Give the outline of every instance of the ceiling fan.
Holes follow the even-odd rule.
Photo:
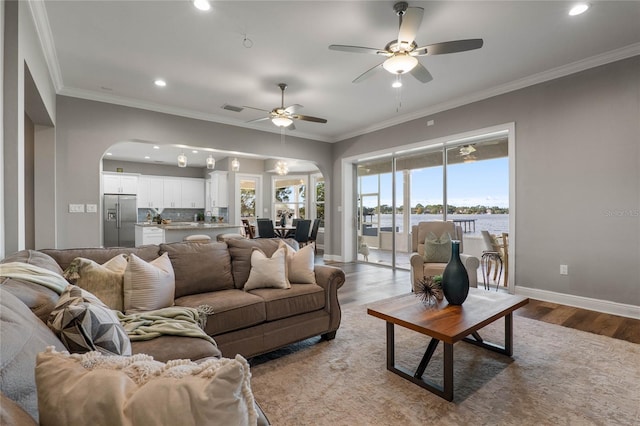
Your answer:
[[[422,21],[424,9],[419,7],[409,7],[407,2],[399,2],[394,5],[394,10],[399,17],[399,31],[397,39],[390,42],[382,49],[345,45],[330,45],[328,49],[353,53],[366,53],[388,57],[384,62],[373,67],[354,79],[352,83],[358,83],[370,77],[381,69],[384,69],[391,73],[399,76],[403,74],[408,73],[424,84],[434,79],[425,67],[418,62],[417,56],[422,56],[453,53],[477,49],[483,46],[483,39],[468,39],[444,42],[418,47],[415,38]]]
[[[264,109],[247,106],[243,107],[261,111],[269,113],[269,116],[249,121],[247,123],[269,120],[278,127],[286,127],[291,130],[296,130],[292,120],[300,120],[321,123],[327,123],[326,119],[306,115],[298,114],[296,112],[304,106],[296,104],[286,107],[284,105],[284,91],[288,86],[284,83],[279,83],[278,86],[281,90],[281,106],[277,107],[270,111]]]

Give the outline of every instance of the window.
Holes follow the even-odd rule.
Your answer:
[[[240,179],[240,208],[241,218],[255,217],[257,216],[256,207],[256,181],[252,179]]]
[[[283,214],[287,214],[291,218],[306,219],[306,200],[307,180],[305,176],[287,176],[285,177],[273,177],[274,198],[273,205],[274,211],[273,213],[275,220],[281,219]]]
[[[321,219],[320,226],[324,228],[325,208],[325,181],[323,175],[312,175],[312,185],[314,190],[313,199],[314,201],[312,205],[311,219]]]

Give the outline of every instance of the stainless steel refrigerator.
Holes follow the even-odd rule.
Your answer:
[[[104,194],[104,222],[103,226],[104,232],[104,239],[103,243],[105,247],[135,247],[135,225],[137,221],[137,203],[135,195]]]

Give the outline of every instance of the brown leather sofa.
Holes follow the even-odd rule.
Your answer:
[[[5,258],[2,262],[26,262],[57,272],[62,272],[77,256],[103,263],[120,253],[134,253],[142,259],[150,261],[167,252],[172,263],[176,281],[175,305],[194,307],[205,304],[212,307],[214,313],[209,316],[205,331],[216,340],[218,347],[203,339],[177,336],[162,336],[153,340],[132,342],[132,352],[152,355],[156,360],[185,359],[197,360],[213,356],[233,357],[237,354],[249,358],[307,338],[319,335],[326,339],[333,339],[340,324],[341,314],[336,292],[345,281],[344,272],[338,268],[322,265],[315,265],[316,284],[293,284],[291,289],[257,289],[245,292],[242,288],[248,277],[251,266],[250,258],[253,247],[258,247],[269,257],[278,247],[278,240],[259,239],[255,240],[231,240],[226,243],[176,243],[125,248],[48,249],[39,251],[25,250]],[[0,404],[0,423],[20,417],[22,408],[37,420],[37,403],[34,371],[36,355],[48,346],[55,346],[58,351],[66,350],[59,339],[46,327],[46,321],[59,296],[55,292],[37,284],[13,279],[0,278],[1,351],[0,387],[2,400]],[[269,424],[262,414],[258,424]],[[296,246],[295,240],[287,243]]]

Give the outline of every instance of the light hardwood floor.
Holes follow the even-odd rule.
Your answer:
[[[515,315],[521,316],[580,330],[628,341],[634,343],[640,343],[640,320],[632,319],[553,303],[531,300],[529,304],[515,311]],[[346,281],[338,294],[342,306],[366,304],[371,302],[411,291],[409,275],[409,271],[392,269],[363,263],[346,263],[326,262],[326,264],[339,267],[345,271]],[[319,255],[316,263],[324,263]]]

